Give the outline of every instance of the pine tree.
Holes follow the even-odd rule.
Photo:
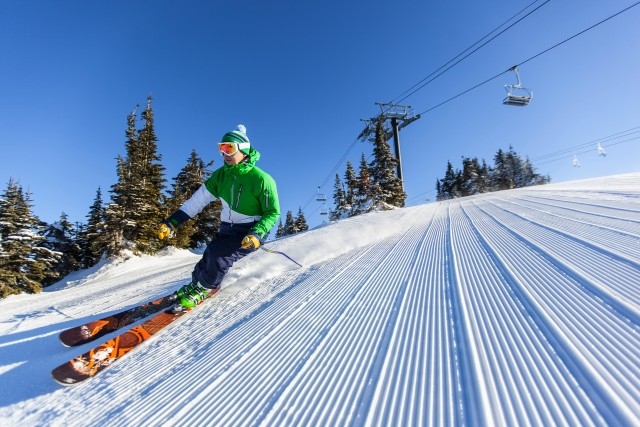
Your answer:
[[[124,238],[124,232],[125,214],[128,196],[127,186],[128,178],[127,168],[125,160],[118,154],[116,161],[116,173],[118,177],[118,181],[112,186],[112,202],[105,207],[105,226],[104,231],[105,245],[108,256],[119,255],[123,250],[127,248],[127,243]]]
[[[77,242],[77,237],[76,228],[68,220],[68,215],[63,212],[60,217],[59,221],[48,225],[44,230],[42,234],[44,241],[38,246],[48,249],[51,258],[56,261],[52,268],[47,271],[49,277],[43,280],[43,286],[48,285],[72,272],[80,269],[81,263],[81,250]]]
[[[133,211],[129,212],[128,220],[134,220],[136,229],[130,229],[130,235],[125,237],[134,242],[138,251],[145,253],[153,253],[163,245],[157,237],[157,227],[159,222],[163,217],[163,204],[164,200],[163,191],[165,187],[164,168],[161,163],[161,157],[157,151],[157,137],[155,133],[153,111],[151,107],[151,95],[147,99],[147,105],[142,114],[144,125],[137,137],[139,151],[136,156],[129,157],[138,180],[133,182],[133,193],[136,197],[133,201]]]
[[[453,167],[450,161],[448,161],[445,176],[441,181],[441,188],[440,188],[443,200],[459,197],[460,193],[458,186],[458,181],[457,174]]]
[[[305,217],[303,212],[301,208],[299,206],[299,210],[297,215],[295,219],[295,225],[296,233],[307,231],[309,228]]]
[[[339,219],[343,216],[346,211],[346,199],[344,190],[338,174],[337,173],[335,177],[333,198],[334,202],[335,210],[333,210],[329,213],[329,217],[330,221],[334,221]]]
[[[220,211],[222,207],[221,202],[216,200],[203,209],[201,213],[191,220],[184,223],[177,229],[174,238],[169,241],[172,245],[182,248],[196,248],[201,245],[206,245],[215,235],[220,225]],[[206,169],[212,165],[213,161],[206,164],[198,155],[193,149],[186,165],[173,180],[172,189],[165,213],[165,218],[180,207],[193,193],[199,189],[212,172]]]
[[[284,227],[282,221],[282,219],[280,218],[276,233],[276,238],[279,238],[285,236],[284,231]]]
[[[461,197],[469,196],[478,193],[480,170],[479,172],[480,166],[477,158],[462,158],[463,167],[458,185]]]
[[[516,188],[525,187],[535,185],[540,185],[548,183],[550,179],[536,173],[535,170],[528,157],[524,160],[520,157],[518,157],[520,163],[518,169],[518,175],[515,176]]]
[[[81,259],[81,264],[82,268],[87,268],[96,264],[102,257],[108,248],[108,240],[105,233],[106,225],[106,213],[103,205],[101,188],[98,187],[95,198],[87,216],[88,220],[86,225],[79,234],[82,241],[80,245],[82,254]]]
[[[42,288],[40,282],[46,276],[45,271],[50,266],[44,256],[36,247],[43,239],[37,232],[40,227],[40,222],[31,211],[30,197],[29,192],[25,194],[18,183],[11,179],[4,194],[0,198],[0,296],[3,297],[24,292],[31,293],[39,292]]]
[[[519,155],[514,151],[512,146],[509,146],[509,150],[506,155],[506,160],[508,165],[509,175],[510,188],[517,188],[518,184],[518,176],[520,176],[522,172],[521,169],[521,159]]]
[[[351,209],[356,202],[356,195],[358,188],[358,179],[354,168],[350,161],[347,161],[345,174],[344,178],[346,187],[345,196],[345,208],[347,211]]]
[[[39,292],[43,286],[47,286],[53,283],[62,277],[57,269],[58,263],[62,261],[61,252],[53,251],[41,245],[37,245],[32,248],[32,252],[29,263],[25,271],[28,277],[39,284],[36,292]],[[45,223],[41,223],[41,227],[45,226]]]
[[[476,185],[478,193],[485,193],[490,191],[491,185],[490,175],[491,171],[487,164],[483,158],[482,165],[478,169],[478,174],[477,185]]]
[[[374,160],[370,164],[371,175],[373,183],[370,190],[370,196],[372,203],[372,208],[379,209],[388,209],[392,207],[403,207],[406,199],[406,194],[402,188],[402,183],[397,175],[398,159],[392,154],[386,139],[386,133],[384,127],[384,119],[379,116],[376,126],[376,130],[373,151]]]
[[[351,210],[348,216],[354,216],[369,212],[372,203],[371,196],[371,190],[372,182],[371,173],[367,162],[364,153],[362,153],[359,170],[359,172],[355,194],[355,201]]]
[[[87,264],[87,249],[89,246],[87,239],[87,225],[83,223],[77,222],[75,224],[75,242],[78,246],[80,252],[79,257],[79,269],[83,269],[92,266]]]
[[[125,134],[127,138],[126,146],[127,158],[118,157],[117,171],[118,182],[112,186],[112,202],[106,209],[106,231],[109,235],[108,248],[110,255],[118,255],[123,249],[130,248],[137,252],[152,253],[161,246],[156,234],[157,225],[163,216],[162,203],[164,199],[162,193],[165,181],[163,176],[164,168],[160,162],[162,157],[157,153],[157,138],[155,134],[153,112],[151,105],[152,98],[148,96],[146,109],[141,113],[145,125],[138,133],[135,127],[136,109],[128,117],[128,126]]]
[[[296,234],[297,232],[295,221],[295,220],[291,211],[287,211],[284,227],[284,236]]]
[[[500,148],[494,157],[494,166],[492,176],[492,191],[498,191],[510,189],[514,187],[513,176],[510,159],[505,152]]]
[[[438,201],[445,200],[446,198],[443,191],[442,186],[441,180],[440,179],[436,179],[436,200]]]

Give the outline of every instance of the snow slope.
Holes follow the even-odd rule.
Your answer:
[[[155,257],[139,257],[76,274],[42,294],[15,296],[0,302],[0,424],[5,425],[81,426],[102,424],[147,426],[168,425],[507,425],[640,425],[640,173],[502,192],[361,216],[268,244],[269,248],[285,252],[305,266],[301,269],[282,256],[259,251],[238,263],[224,281],[222,292],[84,385],[63,388],[49,378],[50,369],[90,348],[65,349],[57,341],[58,331],[169,292],[186,281],[198,254],[174,250]]]

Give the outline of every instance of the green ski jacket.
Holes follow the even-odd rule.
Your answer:
[[[190,217],[197,215],[202,209],[217,198],[222,202],[221,221],[233,224],[257,222],[250,230],[262,239],[275,224],[280,214],[280,210],[275,180],[268,174],[254,164],[260,159],[260,153],[252,147],[246,160],[236,165],[224,165],[213,173],[188,201],[184,203],[180,209]]]

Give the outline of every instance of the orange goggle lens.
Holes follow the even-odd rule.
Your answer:
[[[238,145],[235,143],[219,143],[218,146],[221,153],[229,156],[234,155],[238,150]]]

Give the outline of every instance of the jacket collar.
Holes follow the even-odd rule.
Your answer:
[[[255,164],[260,158],[260,153],[251,146],[249,153],[242,162],[234,165],[230,165],[224,164],[223,167],[230,172],[235,172],[241,174],[247,173],[249,171],[254,168]]]

